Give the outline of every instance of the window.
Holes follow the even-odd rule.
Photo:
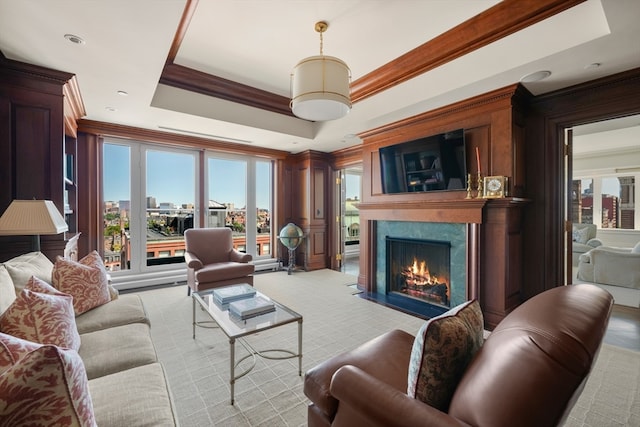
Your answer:
[[[573,182],[573,222],[588,223],[593,223],[602,229],[625,229],[634,230],[639,222],[636,218],[636,212],[640,212],[635,206],[636,194],[637,190],[635,184],[637,175],[621,175],[617,176],[606,176],[580,179]]]
[[[130,275],[155,274],[154,280],[171,280],[184,272],[184,232],[203,223],[205,227],[228,227],[233,230],[234,246],[241,251],[251,251],[255,259],[273,257],[270,252],[273,242],[270,227],[272,207],[272,161],[241,156],[226,156],[194,149],[177,149],[139,142],[110,139],[103,142],[103,188],[104,246],[105,262],[111,271],[127,270],[129,272],[112,276],[136,280]],[[204,184],[205,206],[201,210],[197,196],[200,186]],[[206,160],[202,171],[197,165],[204,154]],[[175,271],[174,276],[160,273],[165,271]]]

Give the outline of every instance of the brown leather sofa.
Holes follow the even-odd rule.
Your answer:
[[[400,330],[391,331],[351,351],[334,357],[309,370],[305,375],[304,392],[311,402],[308,408],[308,426],[480,426],[495,427],[508,426],[533,427],[556,426],[563,422],[582,390],[596,358],[607,326],[613,302],[609,293],[593,285],[572,285],[550,289],[528,300],[508,315],[492,332],[468,366],[454,393],[448,412],[443,412],[407,395],[408,367],[414,336]]]

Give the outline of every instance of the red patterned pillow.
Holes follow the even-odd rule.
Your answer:
[[[108,276],[102,260],[96,250],[92,252],[80,260],[76,261],[58,257],[54,265],[52,275],[52,283],[54,287],[61,291],[69,294],[73,296],[73,303],[76,316],[81,314],[91,309],[104,304],[110,301],[111,297],[108,284]]]
[[[0,408],[0,425],[43,425],[96,427],[86,373],[83,363],[77,352],[50,345],[26,344],[17,338],[4,335],[0,339],[0,359],[6,360],[17,358],[14,363],[0,374],[0,394],[2,401]],[[30,345],[39,346],[29,350]]]
[[[42,344],[35,343],[31,341],[24,340],[7,334],[0,333],[0,374],[17,363],[17,361],[30,352],[42,346]]]
[[[33,276],[15,300],[0,317],[0,331],[19,338],[43,344],[49,344],[76,350],[80,349],[80,337],[76,325],[73,307],[73,298],[69,295],[60,292],[42,280]]]

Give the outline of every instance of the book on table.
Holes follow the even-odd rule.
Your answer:
[[[217,302],[223,305],[237,300],[254,297],[257,291],[249,284],[241,284],[239,285],[227,286],[213,290],[213,295]]]
[[[273,302],[261,296],[254,296],[256,297],[232,301],[229,305],[229,312],[233,315],[238,317],[243,320],[248,318],[275,311],[275,306]]]

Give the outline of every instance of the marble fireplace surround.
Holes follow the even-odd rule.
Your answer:
[[[361,259],[359,283],[364,284],[365,291],[373,297],[386,295],[386,283],[385,236],[422,238],[427,239],[452,241],[451,256],[451,280],[457,284],[451,295],[451,307],[469,299],[478,298],[479,256],[479,236],[483,215],[483,208],[488,200],[482,199],[458,199],[452,200],[398,202],[363,202],[358,206],[363,227],[361,227]]]
[[[450,264],[449,268],[450,278],[450,307],[454,307],[467,300],[466,296],[467,292],[466,279],[467,272],[466,265],[466,224],[427,222],[385,221],[381,220],[375,222],[377,243],[376,266],[376,294],[386,294],[388,290],[386,264],[387,264],[386,237],[401,238],[408,238],[420,240],[450,242],[449,254]],[[444,312],[449,308],[440,308]],[[431,304],[425,301],[421,304]],[[410,298],[405,296],[399,298]]]

